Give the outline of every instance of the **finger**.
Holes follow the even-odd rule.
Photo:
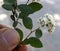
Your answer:
[[[28,51],[27,46],[25,45],[18,47],[18,49],[16,48],[12,51]]]
[[[10,50],[7,45],[7,44],[2,37],[1,39],[0,37],[0,51],[10,51]]]
[[[2,32],[0,35],[3,35],[0,37],[3,37],[9,48],[9,49],[13,50],[11,49],[15,48],[18,43],[19,43],[20,39],[19,35],[18,34],[14,29],[8,28],[4,26],[2,26],[4,27],[0,29],[0,32]],[[0,27],[1,27],[1,26],[0,25]]]
[[[0,24],[0,37],[1,35],[4,31],[8,29],[9,28]]]
[[[3,34],[9,45],[9,48],[12,49],[15,47],[16,47],[16,44],[17,46],[20,40],[18,33],[13,29],[8,29],[10,30],[6,30]]]

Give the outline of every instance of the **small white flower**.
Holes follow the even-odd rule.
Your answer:
[[[40,18],[39,20],[40,24],[42,27],[46,27],[48,31],[49,32],[53,32],[55,29],[55,21],[53,16],[49,14],[45,14],[44,17]]]
[[[43,17],[43,19],[46,25],[47,21],[47,18],[45,17]]]
[[[44,18],[40,18],[39,21],[41,26],[44,27],[45,25],[45,19]]]
[[[50,14],[49,15],[48,13],[44,15],[46,18],[51,20],[55,18]]]
[[[55,28],[56,27],[52,27],[49,29],[48,27],[48,32],[51,32],[49,33],[54,32]]]

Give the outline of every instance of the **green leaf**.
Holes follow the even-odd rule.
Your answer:
[[[22,44],[25,45],[29,44],[29,39],[24,39],[26,40],[22,41]]]
[[[14,8],[16,9],[17,5],[17,0],[3,0],[4,2],[4,4],[2,6],[3,8],[10,11]]]
[[[31,9],[35,12],[39,10],[43,7],[40,3],[34,2],[31,3],[27,6],[31,7]]]
[[[34,37],[30,37],[29,39],[29,43],[32,47],[39,48],[43,47],[42,42],[38,39]]]
[[[32,29],[33,26],[32,19],[28,17],[25,17],[23,20],[23,22],[24,26],[28,29]]]
[[[18,29],[20,28],[15,28],[15,30],[19,33],[20,39],[21,42],[23,38],[23,34],[22,30]]]
[[[14,22],[15,21],[15,17],[12,15],[11,14],[11,18]]]
[[[13,9],[12,5],[8,4],[3,4],[2,7],[7,10],[9,11]]]
[[[29,14],[33,13],[33,11],[30,7],[25,4],[20,4],[22,5],[18,5],[19,10],[25,14]]]
[[[3,0],[5,4],[8,3],[9,4],[13,4],[17,2],[17,0]]]
[[[42,37],[42,31],[38,28],[37,30],[36,28],[35,36],[38,38]]]
[[[19,18],[23,19],[29,15],[21,12],[19,15]]]
[[[14,29],[17,25],[19,23],[16,21],[14,21],[13,25]]]

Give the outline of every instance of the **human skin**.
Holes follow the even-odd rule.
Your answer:
[[[14,51],[28,51],[27,48],[27,46],[25,45],[21,46],[20,45],[18,49],[16,48],[13,50]]]
[[[16,47],[20,42],[20,38],[18,32],[17,32],[13,29],[3,25],[0,25],[0,51],[17,51],[16,48]],[[25,45],[21,46],[19,46],[18,51],[27,51],[27,46]]]
[[[18,51],[27,51],[27,46],[25,45],[21,46],[23,47],[19,47]]]
[[[0,51],[12,51],[12,49],[14,49],[18,44],[20,42],[20,38],[18,33],[13,29],[5,26],[4,25],[0,25]]]

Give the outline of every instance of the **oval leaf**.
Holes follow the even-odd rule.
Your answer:
[[[7,4],[3,4],[2,7],[7,10],[10,11],[13,9],[12,5]]]
[[[13,25],[14,29],[17,25],[19,23],[16,21],[14,21]]]
[[[38,38],[42,37],[42,31],[40,29],[36,29],[35,36]]]
[[[42,42],[38,39],[34,37],[30,37],[29,39],[29,43],[32,47],[39,48],[43,47]]]
[[[31,3],[27,6],[31,7],[31,8],[34,12],[39,10],[43,7],[40,3],[34,2]]]
[[[22,30],[21,30],[17,28],[14,29],[19,33],[20,39],[21,42],[23,38],[23,34]]]
[[[7,4],[5,3],[13,4],[17,2],[17,0],[3,0],[4,3]]]
[[[23,19],[23,18],[28,16],[29,15],[21,12],[19,15],[19,18]]]
[[[30,14],[33,13],[32,9],[28,6],[25,4],[20,4],[22,5],[18,5],[19,10],[24,13],[26,14]]]
[[[22,44],[25,45],[29,44],[29,39],[24,39],[26,40],[22,41]]]
[[[33,26],[32,19],[28,17],[26,17],[23,19],[23,23],[26,28],[31,29],[32,29]]]

